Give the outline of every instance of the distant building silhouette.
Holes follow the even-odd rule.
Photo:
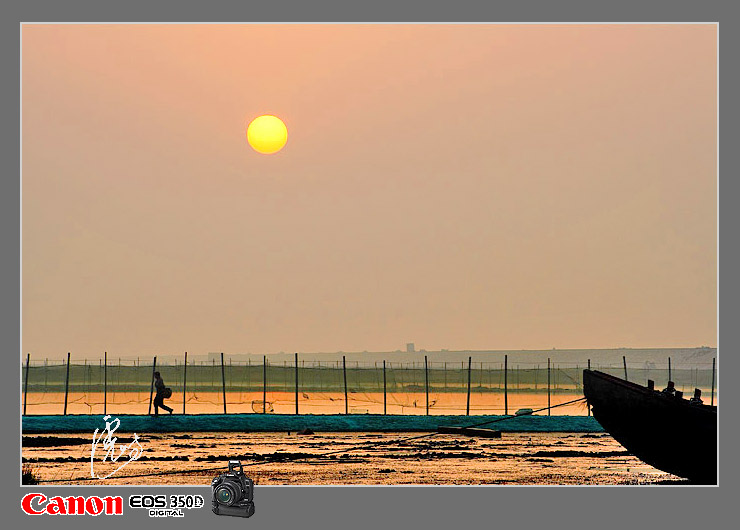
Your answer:
[[[406,346],[406,351],[407,353],[411,353],[415,352],[415,347],[414,343],[407,343]]]

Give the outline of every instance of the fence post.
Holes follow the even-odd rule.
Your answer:
[[[64,415],[67,415],[68,393],[69,380],[70,364],[70,352],[68,352],[67,360],[66,373],[65,388],[64,411]]]
[[[383,387],[384,409],[384,413],[382,414],[386,415],[387,413],[387,397],[386,376],[386,362],[387,361],[383,360]]]
[[[469,357],[468,368],[467,373],[468,371],[467,386],[467,397],[466,412],[466,416],[469,416],[470,410],[470,403],[471,381],[471,371],[472,357]]]
[[[672,380],[671,365],[671,359],[672,358],[668,357],[668,380],[670,381]]]
[[[505,415],[508,415],[508,355],[505,355],[504,366],[504,387],[505,409]]]
[[[104,352],[104,415],[108,414],[107,413],[107,352],[108,351]]]
[[[425,386],[426,406],[426,415],[429,415],[429,389],[428,370],[428,366],[427,357],[426,354],[424,358],[425,360],[424,366],[425,370]]]
[[[186,351],[184,356],[183,375],[183,415],[185,415],[186,411],[186,388],[187,366],[187,353]]]
[[[223,404],[224,414],[227,414],[226,399],[226,391],[225,378],[224,355],[222,351],[221,354],[221,362],[222,382]]]
[[[344,385],[345,403],[345,414],[348,414],[348,393],[347,388],[346,365],[346,359],[344,355],[342,360],[343,374]]]
[[[27,405],[28,380],[29,376],[30,366],[30,353],[28,353],[27,356],[26,369],[24,389],[23,413],[24,417],[26,415]]]
[[[712,373],[711,395],[711,406],[713,406],[714,402],[715,381],[716,365],[716,358],[713,358]]]
[[[154,381],[154,374],[156,370],[156,361],[157,357],[155,356],[154,355],[153,364],[152,377],[151,381],[150,390],[149,411],[148,413],[150,416],[151,412],[152,402],[153,397]]]
[[[625,381],[628,381],[628,377],[626,360],[626,356],[623,356],[624,377]]]
[[[295,414],[297,415],[299,414],[298,397],[299,378],[298,369],[298,353],[296,352],[294,356],[295,362]]]
[[[548,358],[547,373],[547,385],[548,407],[548,416],[552,415],[551,414],[551,409],[550,411],[551,403],[551,377],[550,358]]]
[[[267,361],[266,354],[263,358],[263,414],[266,413],[266,403],[267,381]]]
[[[590,418],[591,413],[590,409],[590,405],[587,401],[587,414]],[[588,370],[591,370],[591,363],[590,359],[588,359],[587,364]]]

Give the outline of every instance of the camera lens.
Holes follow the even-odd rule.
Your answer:
[[[215,496],[217,501],[221,504],[229,506],[233,505],[235,502],[239,500],[239,492],[235,486],[235,485],[229,482],[226,482],[218,487],[215,492]]]

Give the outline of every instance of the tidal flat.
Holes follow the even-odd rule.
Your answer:
[[[142,451],[139,459],[132,461],[104,480],[91,479],[92,435],[23,435],[22,463],[44,484],[127,485],[208,485],[213,477],[225,470],[229,459],[240,459],[248,476],[259,485],[604,485],[687,484],[685,480],[653,468],[631,455],[607,433],[504,433],[500,439],[471,438],[454,434],[437,434],[420,438],[425,433],[231,433],[205,432],[197,433],[137,434]],[[115,469],[102,461],[102,442],[95,459],[96,473],[102,476]],[[118,443],[129,444],[132,440],[132,433],[116,433]],[[128,459],[124,456],[114,467]]]

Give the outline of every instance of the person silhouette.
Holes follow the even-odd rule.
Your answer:
[[[168,394],[163,380],[161,376],[160,372],[156,371],[154,374],[155,381],[156,395],[154,399],[154,415],[158,417],[158,409],[161,408],[168,411],[172,415],[173,409],[169,407],[164,404],[164,399],[172,394]]]

